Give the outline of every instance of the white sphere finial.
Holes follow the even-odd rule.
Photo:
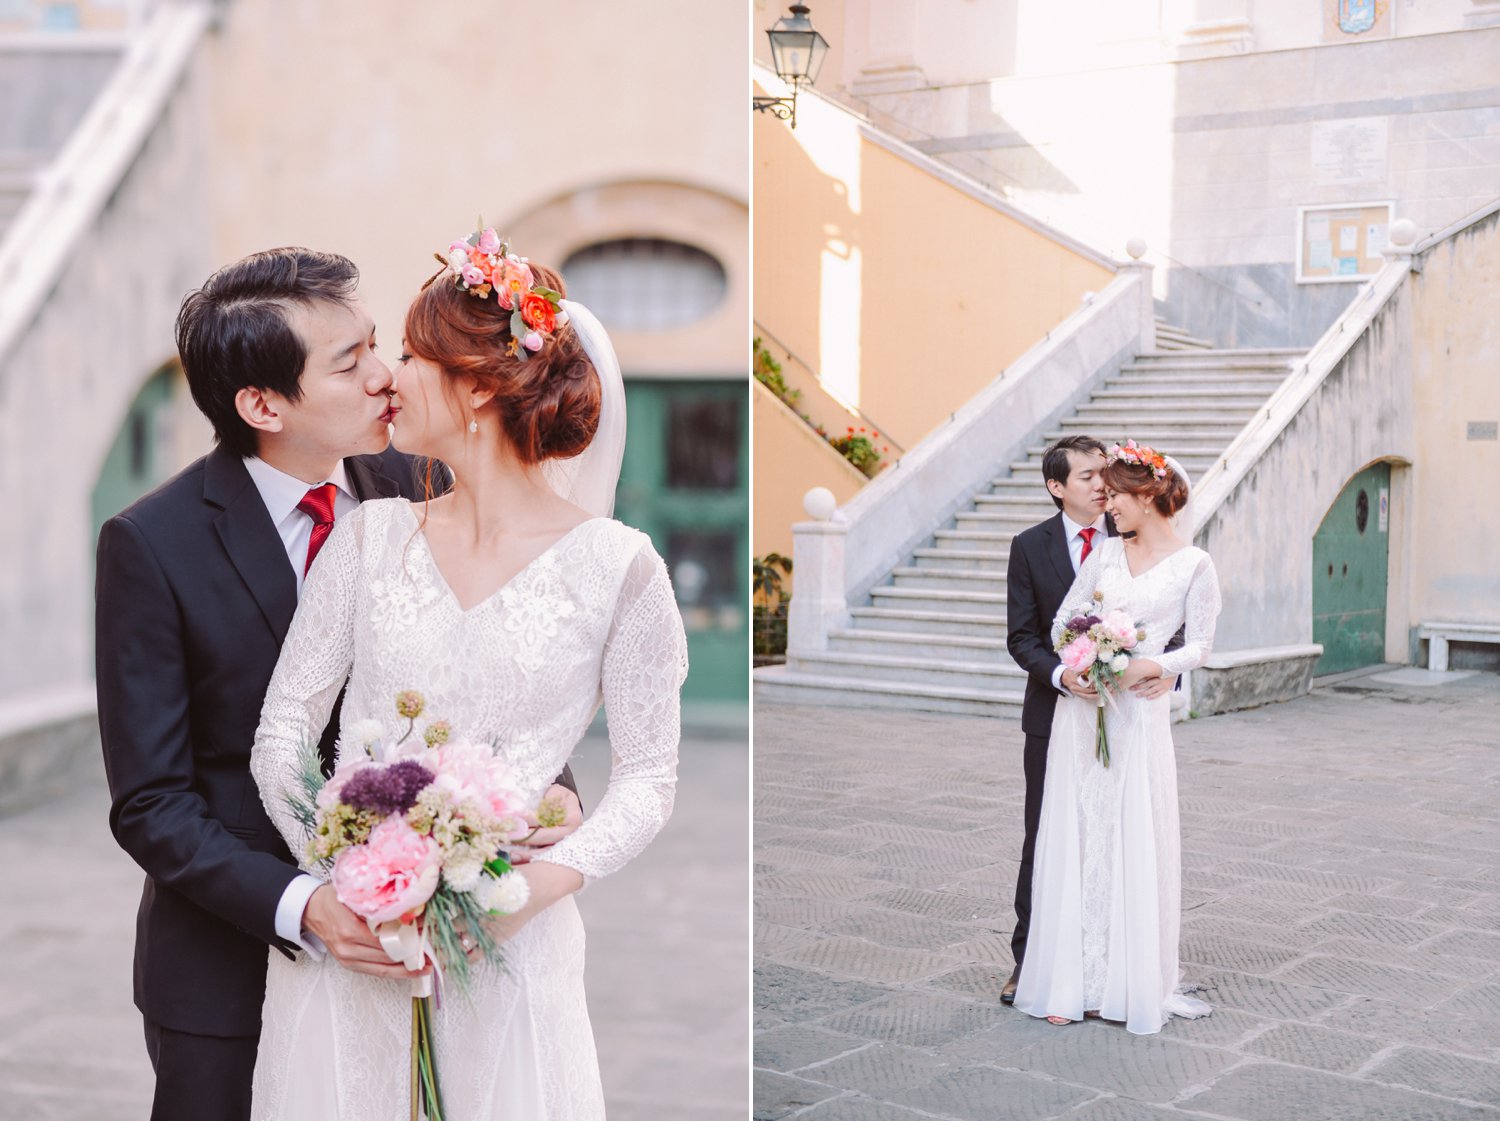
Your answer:
[[[1142,258],[1147,250],[1148,246],[1144,238],[1137,236],[1129,239],[1125,246],[1127,254],[1134,260],[1138,260]]]
[[[1404,248],[1414,244],[1417,232],[1414,222],[1407,218],[1399,218],[1390,225],[1388,236],[1390,244],[1399,248]]]
[[[827,521],[831,519],[837,507],[837,500],[831,491],[824,487],[814,487],[807,491],[803,500],[804,509],[810,517],[817,521]]]

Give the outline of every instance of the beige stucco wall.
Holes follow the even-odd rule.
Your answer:
[[[1496,480],[1500,480],[1500,441],[1467,439],[1468,422],[1500,422],[1500,378],[1496,374],[1496,355],[1500,353],[1500,214],[1444,240],[1421,258],[1422,272],[1411,279],[1412,371],[1416,424],[1410,592],[1412,622],[1474,620],[1500,625],[1500,522],[1493,496]]]
[[[560,0],[545,5],[411,4],[395,0],[334,0],[312,4],[283,0],[226,3],[222,31],[210,49],[217,138],[203,186],[215,201],[215,257],[224,261],[272,245],[306,244],[345,252],[362,267],[364,296],[388,349],[397,346],[404,308],[435,266],[431,253],[472,229],[477,216],[505,231],[559,200],[614,184],[662,183],[704,196],[707,211],[719,200],[743,207],[747,196],[748,132],[744,63],[745,11],[737,5],[666,0],[652,7],[649,23],[691,30],[672,44],[669,69],[647,52],[642,14],[629,6]],[[712,362],[743,377],[745,328],[730,348],[701,355],[690,340],[659,338],[650,353],[621,339],[625,366],[657,373]],[[706,235],[732,278],[727,308],[749,276],[747,234],[731,236],[721,214],[712,214]],[[701,245],[686,227],[693,212],[679,210],[681,221],[660,230]],[[546,240],[554,253],[573,248],[561,237]],[[544,260],[519,242],[516,251]]]
[[[1104,288],[1113,272],[861,134],[860,121],[826,101],[803,96],[796,130],[764,114],[755,119],[754,317],[812,366],[831,391],[908,449],[1079,306],[1083,293]]]
[[[774,551],[788,557],[792,556],[792,523],[808,519],[801,502],[807,490],[818,485],[830,489],[841,506],[856,495],[867,479],[763,386],[755,382],[752,413],[755,486],[751,552],[758,557]],[[783,582],[789,591],[796,574]]]

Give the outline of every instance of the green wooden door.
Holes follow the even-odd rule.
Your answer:
[[[627,381],[628,435],[615,516],[649,534],[669,567],[688,636],[690,671],[684,690],[685,701],[748,701],[748,489],[749,455],[747,393],[744,381],[690,381],[632,378]]]
[[[168,462],[166,449],[170,443],[170,427],[174,413],[173,397],[180,375],[173,364],[157,371],[139,391],[128,412],[105,459],[91,496],[91,513],[95,540],[104,522],[166,480],[174,465]]]
[[[1331,674],[1384,662],[1388,565],[1390,465],[1378,464],[1359,473],[1344,488],[1319,527],[1313,542],[1313,591],[1314,641],[1323,645],[1324,651],[1314,673]]]

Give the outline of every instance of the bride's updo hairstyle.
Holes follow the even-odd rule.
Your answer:
[[[599,424],[601,392],[599,379],[575,330],[563,324],[546,337],[540,349],[523,359],[513,355],[511,314],[493,297],[479,299],[455,285],[454,274],[445,269],[419,293],[406,314],[404,332],[407,349],[455,378],[472,377],[480,390],[493,390],[503,432],[522,464],[535,465],[552,458],[569,458],[582,452],[591,443]],[[563,280],[553,269],[530,263],[536,283],[565,294]]]
[[[1188,482],[1150,448],[1138,447],[1131,442],[1122,450],[1118,445],[1111,450],[1101,474],[1104,484],[1111,490],[1151,501],[1158,513],[1167,518],[1173,517],[1186,505],[1189,495]],[[1160,465],[1153,471],[1153,464]],[[1115,454],[1123,450],[1124,455]]]

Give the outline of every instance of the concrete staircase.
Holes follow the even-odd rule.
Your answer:
[[[1130,437],[1172,453],[1195,480],[1202,476],[1287,375],[1300,350],[1219,350],[1179,329],[1158,327],[1159,349],[1125,365],[1055,429],[1047,432],[981,494],[871,592],[869,604],[851,608],[851,625],[831,631],[826,651],[792,656],[785,665],[755,671],[756,698],[800,704],[879,707],[992,715],[1019,715],[1026,677],[1006,651],[1006,569],[1012,537],[1057,511],[1042,482],[1041,463],[1045,447],[1066,433],[1088,433],[1108,443]]]

